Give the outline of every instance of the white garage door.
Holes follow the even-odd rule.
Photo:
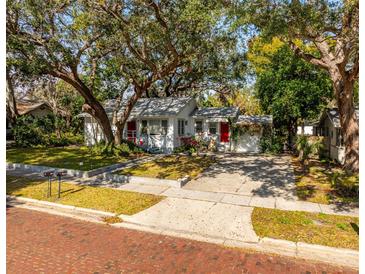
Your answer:
[[[238,137],[237,139],[236,150],[237,152],[252,153],[259,153],[260,151],[260,147],[259,145],[261,134],[260,132],[241,132]]]

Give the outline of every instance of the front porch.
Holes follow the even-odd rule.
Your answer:
[[[169,118],[161,118],[159,119],[136,119],[128,121],[126,128],[124,131],[124,138],[128,140],[150,152],[171,153],[174,147],[173,144],[173,119]]]

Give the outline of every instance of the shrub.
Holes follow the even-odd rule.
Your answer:
[[[279,136],[274,132],[270,133],[270,134],[262,136],[262,137],[260,140],[259,147],[260,145],[261,152],[266,153],[272,153],[277,154],[283,152],[284,142],[283,137]]]
[[[117,146],[116,146],[115,150],[116,148],[116,154],[118,155],[125,156],[129,156],[129,155],[131,152],[130,146],[126,143],[122,143],[121,145]]]
[[[302,163],[306,163],[304,162],[309,159],[310,156],[317,155],[320,153],[323,148],[323,146],[322,139],[312,139],[312,141],[309,137],[302,135],[301,135],[297,137],[296,146],[297,151],[298,149],[299,154],[299,158]]]
[[[73,145],[82,144],[84,140],[83,136],[79,134],[73,134],[69,132],[64,132],[66,133],[61,133],[60,137],[57,137],[56,133],[51,133],[48,137],[49,139],[45,141],[44,142],[45,145],[56,146],[64,146]]]
[[[129,150],[129,152],[130,152],[139,153],[137,152],[141,153],[145,152],[145,150],[137,145],[133,142],[132,141],[123,139],[122,141],[122,145],[127,145]]]
[[[192,154],[202,150],[202,149],[206,147],[206,145],[203,140],[195,137],[182,137],[180,138],[182,146],[181,144],[181,146],[174,149],[174,152],[177,153],[187,152],[190,154]]]
[[[23,147],[44,146],[64,146],[74,144],[81,144],[83,141],[83,135],[76,135],[69,132],[61,132],[59,138],[54,131],[55,129],[53,125],[54,121],[51,115],[45,117],[39,118],[34,118],[31,116],[22,116],[17,119],[16,123],[13,128],[13,133],[15,141],[17,146]]]
[[[28,147],[43,144],[44,140],[43,133],[41,129],[37,124],[33,117],[29,116],[22,116],[17,119],[16,123],[12,129],[12,133],[13,133],[16,145],[22,147]]]

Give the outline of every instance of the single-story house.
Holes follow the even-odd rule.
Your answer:
[[[324,136],[324,146],[325,154],[330,158],[342,164],[344,163],[345,148],[344,146],[341,126],[340,121],[338,108],[326,108],[322,113],[320,117],[318,122],[314,128],[314,132],[313,135],[320,136]],[[357,119],[359,116],[358,110],[356,110]]]
[[[195,136],[209,141],[213,140],[215,145],[219,151],[259,152],[259,140],[262,134],[262,130],[247,131],[242,131],[234,142],[231,137],[232,132],[231,127],[259,127],[265,124],[272,124],[272,116],[241,116],[238,108],[232,107],[210,108],[198,108],[196,99],[192,97],[169,97],[167,98],[143,98],[139,99],[132,110],[123,133],[125,139],[127,139],[144,148],[165,153],[170,153],[176,148],[182,145],[182,139],[188,137]],[[101,129],[94,118],[87,114],[83,114],[84,122],[85,141],[87,145],[92,145],[103,139],[103,135]],[[104,105],[109,118],[112,122],[115,100],[110,100]],[[117,113],[122,113],[124,109],[123,103]],[[247,119],[250,123],[244,123]]]

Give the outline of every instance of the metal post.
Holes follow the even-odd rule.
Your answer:
[[[48,193],[47,197],[51,197],[52,193],[51,195],[51,176],[49,176],[48,192]]]
[[[47,194],[47,198],[51,197],[52,177],[54,173],[54,171],[53,170],[49,170],[44,172],[43,171],[43,176],[46,177],[48,177],[48,181]]]
[[[58,198],[60,198],[61,186],[61,175],[62,174],[58,173]]]
[[[57,171],[56,175],[58,178],[58,198],[60,198],[61,188],[61,182],[62,176],[63,176],[67,175],[67,171],[65,170],[60,170],[58,171]]]

